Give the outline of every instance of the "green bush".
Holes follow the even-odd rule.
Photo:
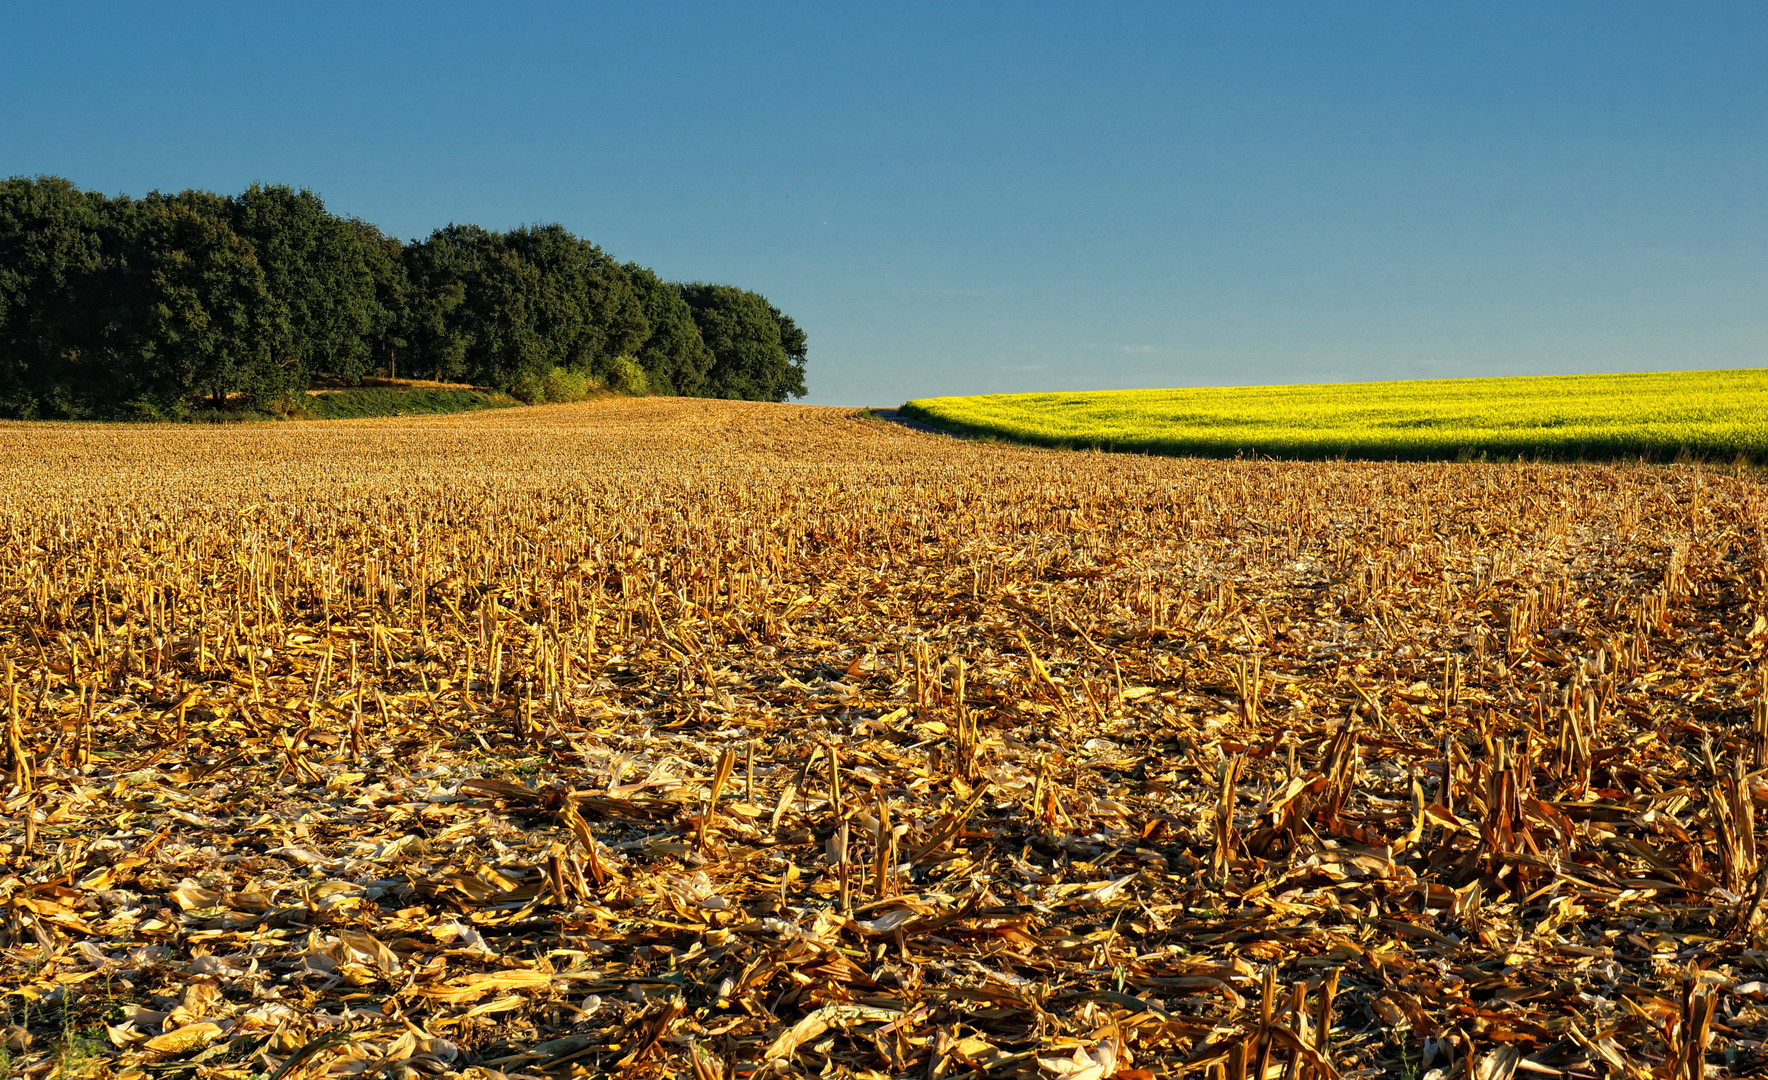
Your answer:
[[[508,389],[508,393],[522,403],[531,405],[546,401],[546,388],[542,378],[531,374],[523,374]]]
[[[163,413],[159,403],[148,397],[139,397],[125,403],[119,410],[119,418],[127,421],[145,423],[159,422],[168,418]]]
[[[549,402],[559,403],[581,401],[587,397],[590,389],[588,376],[560,368],[551,368],[542,379],[544,399]]]
[[[629,355],[623,355],[614,358],[609,364],[608,387],[617,393],[630,396],[643,396],[649,391],[645,373],[636,358]]]
[[[279,419],[305,419],[310,415],[307,405],[308,395],[304,392],[293,390],[284,390],[271,395],[262,402],[259,410]]]

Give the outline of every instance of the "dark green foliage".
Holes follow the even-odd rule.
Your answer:
[[[92,387],[113,403],[120,393],[111,346],[118,333],[118,218],[127,217],[126,206],[118,213],[101,194],[82,192],[63,179],[12,179],[0,183],[0,414],[19,418],[87,416],[85,388]]]
[[[600,248],[555,224],[514,230],[502,238],[507,251],[539,272],[541,283],[534,308],[537,332],[552,343],[560,361],[553,365],[569,371],[595,371],[617,356],[630,353],[650,336],[650,326],[640,300],[620,266]]]
[[[361,387],[308,395],[303,410],[316,419],[339,419],[463,412],[508,407],[517,403],[507,396],[475,390],[418,387],[409,389],[382,387]]]
[[[355,381],[374,370],[376,346],[388,336],[401,295],[396,258],[385,247],[386,238],[370,225],[330,215],[317,195],[283,186],[254,185],[227,205],[235,231],[253,247],[273,300],[290,330],[274,360],[280,368],[295,367],[301,375]]]
[[[417,296],[410,332],[416,370],[440,378],[464,378],[480,384],[529,391],[553,368],[581,375],[605,376],[613,358],[633,350],[652,334],[643,306],[622,269],[595,245],[556,225],[521,228],[501,235],[474,226],[449,225],[407,251],[407,267]]]
[[[226,200],[212,194],[189,191],[172,196],[153,194],[136,205],[134,228],[129,232],[125,278],[139,320],[131,329],[129,354],[138,359],[120,374],[143,397],[161,401],[202,395],[217,409],[237,395],[253,405],[307,382],[295,356],[287,307],[276,301],[251,245],[231,229]]]
[[[414,298],[411,327],[407,335],[412,350],[407,374],[446,380],[486,381],[507,388],[515,379],[500,368],[511,353],[519,354],[521,345],[507,329],[500,331],[499,322],[521,322],[520,313],[508,312],[502,320],[486,318],[509,300],[504,295],[508,267],[498,267],[497,236],[475,225],[450,225],[433,233],[427,240],[407,246],[404,259]]]
[[[805,394],[804,373],[805,338],[801,330],[758,294],[726,285],[689,284],[681,287],[681,294],[689,306],[704,342],[715,358],[702,396],[782,402],[789,396],[800,397]]]
[[[113,199],[46,177],[0,181],[0,416],[174,418],[208,410],[279,411],[317,379],[354,385],[370,374],[463,381],[551,401],[568,385],[602,384],[623,391],[779,400],[804,394],[805,337],[793,321],[757,294],[726,286],[678,286],[635,264],[620,265],[595,245],[554,224],[495,233],[473,225],[453,225],[406,245],[364,222],[331,214],[316,194],[282,185],[255,185],[233,198],[197,191]]]
[[[802,372],[807,360],[807,339],[805,334],[792,319],[777,308],[769,304],[769,309],[777,323],[781,345],[788,359],[800,371],[800,382]],[[796,396],[801,396],[804,392],[801,388]]]
[[[368,335],[369,350],[373,359],[370,370],[384,370],[389,378],[399,377],[409,343],[406,336],[410,331],[414,297],[404,260],[405,244],[396,238],[388,236],[371,224],[352,218],[345,222],[356,235],[357,250],[364,261],[374,289],[374,319]]]
[[[706,392],[707,380],[714,358],[702,338],[693,313],[676,284],[661,280],[652,270],[629,262],[624,269],[632,288],[638,297],[650,328],[650,335],[635,353],[651,392],[664,395],[702,396]]]
[[[403,259],[410,296],[404,328],[408,351],[407,374],[454,382],[467,376],[467,353],[470,339],[465,325],[468,267],[476,263],[474,237],[468,236],[463,244],[445,237],[444,233],[456,233],[461,227],[450,226],[448,230],[440,230],[424,243],[414,243],[404,248]],[[468,226],[474,234],[484,231]]]

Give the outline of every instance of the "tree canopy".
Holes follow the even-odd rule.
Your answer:
[[[756,293],[727,285],[673,284],[637,263],[623,263],[558,224],[531,225],[499,233],[472,224],[449,224],[421,240],[402,243],[367,222],[334,214],[309,190],[259,183],[232,197],[193,190],[135,198],[84,191],[63,178],[14,178],[0,182],[0,416],[73,418],[160,415],[198,405],[263,404],[322,382],[354,385],[373,375],[430,378],[508,390],[560,375],[657,393],[777,401],[805,394],[806,337],[793,320]]]
[[[725,285],[691,284],[680,288],[702,338],[713,359],[701,396],[783,402],[787,396],[804,396],[805,337],[793,322],[759,294]]]

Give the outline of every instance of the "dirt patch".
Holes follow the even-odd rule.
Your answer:
[[[863,415],[923,433],[953,437],[958,437],[949,432],[908,416],[893,408],[870,408],[862,411]]]

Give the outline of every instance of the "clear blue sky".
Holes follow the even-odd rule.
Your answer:
[[[731,282],[763,292],[809,332],[811,402],[882,405],[943,393],[1742,366],[1768,364],[1768,4],[1726,4],[705,3],[691,4],[47,4],[0,0],[0,174],[56,174],[111,193],[202,187],[230,193],[258,180],[315,188],[331,207],[411,238],[454,220],[497,228],[553,220],[671,278]]]

